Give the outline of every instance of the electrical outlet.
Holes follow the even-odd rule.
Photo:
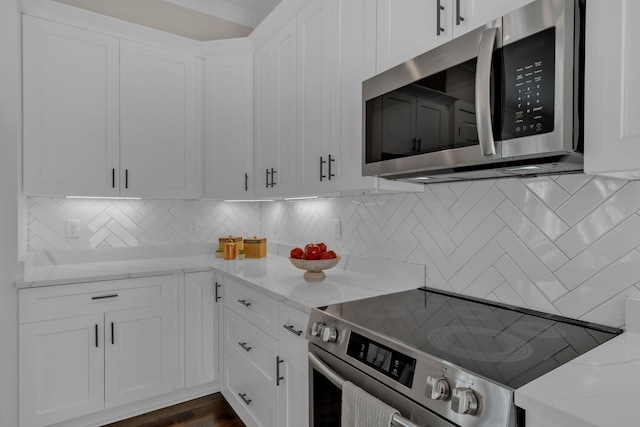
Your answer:
[[[341,238],[341,220],[339,219],[334,219],[333,222],[333,237],[337,240]]]
[[[65,234],[67,238],[79,238],[79,220],[75,219],[69,219],[71,220],[66,220],[65,225]]]
[[[198,234],[199,232],[199,226],[197,221],[195,220],[191,220],[189,223],[189,232],[192,234]]]
[[[273,224],[272,231],[273,233],[277,233],[278,231],[278,223],[277,219],[274,219]]]

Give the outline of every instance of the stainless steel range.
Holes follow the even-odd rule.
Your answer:
[[[414,426],[511,427],[524,425],[525,413],[514,405],[514,390],[617,335],[621,330],[426,288],[312,309],[308,330],[311,390],[310,394],[311,426],[340,426],[341,384],[349,380],[401,412],[393,418],[395,426]]]

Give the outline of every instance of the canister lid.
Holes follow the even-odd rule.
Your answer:
[[[250,238],[244,239],[245,244],[246,243],[259,243],[266,242],[266,238],[257,238],[255,235],[253,238]]]

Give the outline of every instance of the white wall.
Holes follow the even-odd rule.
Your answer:
[[[18,169],[19,113],[20,109],[19,86],[20,57],[19,50],[19,18],[16,1],[0,1],[0,68],[0,336],[2,340],[0,347],[0,426],[7,427],[17,426],[17,373],[18,369],[17,344],[17,293],[14,287],[17,269],[18,246],[17,241]]]
[[[626,181],[576,174],[541,178],[489,180],[426,185],[424,194],[399,194],[263,204],[261,217],[263,234],[271,241],[301,246],[309,242],[324,241],[339,253],[394,260],[426,265],[428,286],[585,320],[616,326],[623,325],[623,301],[626,296],[640,297],[640,181]],[[333,239],[333,219],[341,219],[342,239]]]

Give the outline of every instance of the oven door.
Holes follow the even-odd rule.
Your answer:
[[[372,395],[398,410],[401,414],[395,416],[392,423],[393,427],[455,427],[455,424],[450,423],[423,407],[354,367],[316,346],[310,343],[309,361],[310,401],[310,427],[335,427],[340,426],[341,410],[341,386],[344,381],[350,381]]]

